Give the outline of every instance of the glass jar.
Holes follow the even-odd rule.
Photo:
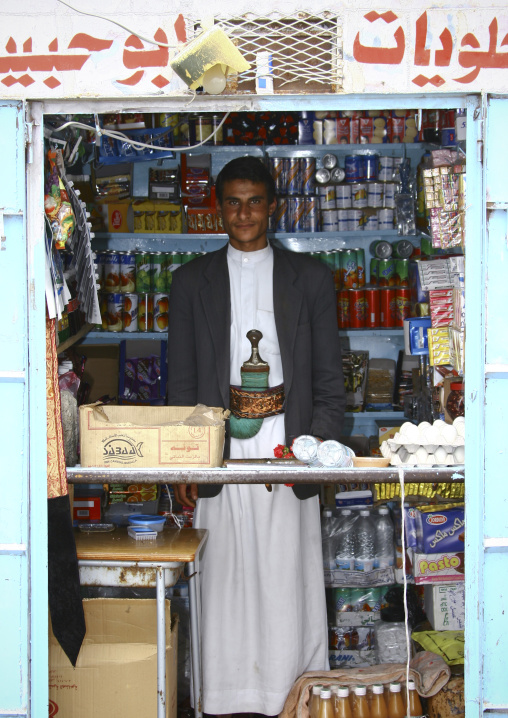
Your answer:
[[[446,401],[446,409],[448,413],[453,420],[460,416],[465,416],[464,390],[464,386],[462,382],[456,382],[450,384],[450,392]]]

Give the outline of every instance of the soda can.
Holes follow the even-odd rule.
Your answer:
[[[317,194],[319,198],[321,209],[334,209],[337,207],[336,198],[336,187],[333,185],[318,185]]]
[[[363,248],[354,248],[355,253],[356,251],[357,265],[358,287],[362,287],[366,284],[365,273],[365,252]]]
[[[391,257],[393,249],[391,243],[385,240],[377,240],[372,242],[369,248],[371,254],[375,257],[379,259],[385,259]]]
[[[334,603],[335,611],[340,613],[343,612],[347,612],[351,611],[352,607],[351,600],[351,588],[341,588],[333,588],[334,596]]]
[[[396,285],[403,287],[409,287],[409,259],[396,259],[395,262],[395,281]]]
[[[379,162],[379,155],[375,154],[369,154],[363,156],[364,162],[364,176],[365,180],[374,181],[378,180]]]
[[[330,171],[336,167],[338,162],[337,158],[334,154],[328,153],[322,156],[322,166],[328,170]]]
[[[393,256],[398,259],[408,259],[412,256],[414,249],[413,244],[408,239],[402,239],[397,241],[392,244],[393,248]]]
[[[350,230],[351,226],[350,215],[350,209],[337,209],[337,230],[341,232],[345,232]]]
[[[141,293],[138,298],[138,330],[141,332],[149,332],[153,331],[153,295],[150,293]]]
[[[289,231],[290,227],[289,216],[289,207],[288,198],[285,196],[278,196],[276,209],[274,214],[275,216],[275,231],[284,233]]]
[[[334,282],[335,290],[338,291],[342,289],[341,278],[341,272],[340,259],[342,250],[335,250],[331,253],[334,255]]]
[[[321,227],[323,232],[334,232],[340,230],[338,219],[338,210],[334,209],[321,209]]]
[[[326,184],[330,183],[331,179],[331,174],[329,170],[324,167],[317,170],[315,175],[315,179],[317,184]]]
[[[136,292],[141,293],[150,291],[151,262],[150,255],[145,253],[135,253],[136,275]]]
[[[288,199],[289,223],[289,231],[294,232],[301,232],[305,231],[305,200],[303,196],[289,196]]]
[[[123,330],[126,332],[138,332],[138,295],[134,293],[126,293],[124,296],[123,319]]]
[[[305,217],[304,226],[306,232],[316,232],[320,230],[320,205],[319,198],[315,196],[306,196],[304,206]]]
[[[100,328],[103,332],[108,330],[108,295],[104,292],[99,293],[99,305],[101,317],[101,323]]]
[[[385,208],[394,209],[395,207],[395,198],[397,185],[392,182],[388,182],[384,184],[383,195],[383,204]]]
[[[172,274],[177,268],[181,267],[181,257],[180,253],[176,252],[172,252],[170,256],[170,270]]]
[[[169,296],[165,293],[155,293],[153,296],[153,332],[167,332],[168,326]]]
[[[363,157],[360,155],[347,155],[345,158],[345,178],[346,182],[357,182],[364,179],[364,166]]]
[[[279,194],[286,194],[286,179],[285,162],[284,158],[276,157],[271,157],[269,160],[269,169],[275,183],[276,193]]]
[[[343,209],[347,209],[352,207],[352,198],[351,185],[345,184],[339,184],[334,187],[335,195],[335,199],[337,208]]]
[[[385,259],[380,259],[379,263],[378,274],[378,286],[382,287],[391,286],[395,286],[395,260],[392,258]]]
[[[367,184],[362,182],[363,183],[352,183],[351,185],[352,207],[358,209],[367,207],[368,196],[367,191]]]
[[[364,214],[362,210],[354,208],[348,210],[349,218],[349,227],[350,231],[358,231],[363,230],[364,226]]]
[[[367,187],[367,203],[369,207],[378,208],[383,207],[383,184],[379,182],[370,182]]]
[[[164,279],[164,277],[161,277],[162,273],[162,264],[163,256],[162,252],[150,253],[150,291],[160,291],[161,283]]]
[[[307,196],[314,195],[315,189],[315,181],[316,159],[312,157],[306,157],[304,158],[300,158],[300,167],[302,187],[302,193]]]
[[[339,167],[335,167],[331,172],[331,181],[338,184],[344,181],[345,179],[345,170]]]
[[[289,158],[287,161],[287,173],[286,190],[287,194],[293,196],[302,194],[302,187],[300,167],[300,163],[298,158]]]
[[[364,291],[363,289],[349,289],[350,300],[349,301],[350,329],[365,327],[366,315],[366,303]]]
[[[376,288],[369,288],[365,288],[366,311],[365,326],[367,328],[375,328],[379,327],[381,323],[380,318],[380,289]]]
[[[135,254],[131,252],[119,252],[120,264],[120,291],[123,293],[131,293],[135,291],[136,287],[136,269]]]
[[[373,257],[370,261],[369,283],[373,285],[378,285],[379,265],[379,258]]]
[[[350,324],[349,315],[349,300],[350,302],[349,290],[341,289],[337,294],[337,305],[338,325],[339,329],[344,329],[349,328]]]
[[[123,327],[122,319],[123,313],[124,295],[118,291],[114,293],[109,293],[107,300],[107,331],[112,332],[118,332],[122,331]]]
[[[394,216],[394,210],[388,208],[378,209],[378,230],[393,230]]]
[[[394,328],[396,325],[396,315],[397,311],[396,304],[396,289],[385,287],[380,290],[380,323],[382,328]]]
[[[181,265],[183,265],[193,260],[197,257],[197,254],[189,251],[188,252],[182,253],[180,255],[180,261]]]
[[[335,252],[330,251],[320,252],[320,261],[328,267],[333,275],[335,272]]]
[[[364,229],[370,231],[374,231],[378,230],[378,220],[377,211],[368,212],[368,209],[364,216]]]
[[[358,286],[358,268],[356,251],[353,249],[343,249],[340,254],[340,274],[341,286],[345,289],[356,289]]]
[[[120,291],[120,257],[118,252],[105,252],[104,269],[104,290],[108,293],[116,293]]]
[[[400,287],[395,290],[396,294],[396,313],[395,326],[402,327],[404,326],[404,320],[410,317],[410,289],[406,287]]]
[[[378,177],[379,181],[386,182],[391,182],[393,175],[393,157],[383,156],[379,156],[379,164]]]

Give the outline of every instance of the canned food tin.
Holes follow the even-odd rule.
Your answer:
[[[305,231],[305,200],[303,196],[288,196],[289,216],[289,229],[293,232],[298,232]]]
[[[396,285],[401,286],[409,286],[409,259],[395,259],[395,281]]]
[[[393,256],[398,259],[408,259],[412,256],[414,249],[413,245],[408,239],[402,239],[397,241],[392,244],[393,248]]]
[[[288,232],[290,227],[289,216],[289,207],[288,198],[285,196],[278,196],[277,201],[277,205],[275,213],[275,232]]]
[[[393,162],[393,157],[384,156],[380,156],[379,161],[379,166],[378,177],[379,181],[386,182],[391,182],[392,180],[394,163]]]
[[[135,254],[130,252],[122,252],[120,255],[120,291],[123,293],[131,293],[135,291],[136,287],[136,269]]]
[[[166,278],[162,271],[163,257],[163,253],[160,252],[150,254],[150,261],[151,287],[151,291],[157,291],[159,292],[166,289],[165,282]]]
[[[163,293],[155,293],[153,297],[153,328],[154,332],[167,332],[168,326],[169,299],[167,294]]]
[[[337,209],[337,230],[341,232],[345,232],[350,230],[351,226],[350,215],[350,209]]]
[[[380,326],[380,289],[376,288],[365,288],[364,293],[365,291],[366,310],[365,325],[366,328],[375,328]]]
[[[107,252],[105,257],[104,266],[104,290],[108,293],[115,293],[120,291],[120,258],[118,253],[114,252]]]
[[[322,209],[321,212],[321,226],[323,232],[327,232],[340,231],[340,227],[338,217],[338,210],[334,209]]]
[[[367,207],[367,183],[352,183],[351,185],[352,207],[357,209]]]
[[[363,157],[360,155],[349,155],[345,157],[345,176],[346,182],[356,182],[360,180],[364,179],[364,168]]]
[[[315,190],[315,180],[316,162],[315,158],[309,157],[304,158],[300,158],[300,166],[302,190],[303,194],[308,196],[314,194]]]
[[[322,163],[323,167],[330,171],[336,167],[338,162],[337,158],[334,154],[328,153],[322,156]]]
[[[304,227],[306,232],[320,231],[320,205],[319,198],[315,196],[305,197],[305,205],[304,209],[305,215]]]
[[[378,226],[379,230],[393,230],[394,214],[394,210],[392,209],[383,208],[378,210]]]
[[[335,168],[331,170],[331,181],[335,183],[340,183],[344,181],[345,179],[345,170],[339,167],[335,167]]]
[[[353,208],[353,209],[348,210],[350,226],[350,231],[358,231],[363,230],[364,226],[364,215],[362,210]]]
[[[349,319],[349,290],[341,289],[337,294],[337,305],[338,327],[344,329],[349,328],[350,324]]]
[[[388,182],[384,184],[383,201],[384,207],[393,209],[395,206],[395,198],[397,185],[393,182]]]
[[[347,209],[352,207],[352,201],[351,184],[339,184],[334,187],[335,193],[335,199],[337,208],[343,209]]]
[[[377,285],[378,281],[379,263],[379,257],[371,258],[370,262],[369,283],[373,285]]]
[[[405,160],[401,157],[395,157],[397,158],[393,158],[393,168],[392,181],[396,183],[400,183],[400,168]]]
[[[123,330],[126,332],[138,332],[138,295],[134,293],[128,293],[124,295],[123,318]]]
[[[141,253],[136,253],[135,257],[136,271],[136,292],[141,293],[150,291],[151,262],[149,254]]]
[[[370,231],[374,231],[378,230],[378,218],[376,209],[370,212],[367,210],[364,217],[364,229]]]
[[[392,288],[382,288],[380,291],[380,317],[381,327],[386,328],[394,328],[396,325],[396,316],[397,312],[396,301],[396,290]]]
[[[379,155],[375,154],[368,154],[364,156],[364,176],[365,180],[374,181],[378,180],[379,162]]]
[[[328,184],[331,180],[331,174],[329,170],[323,167],[317,170],[315,176],[316,183],[321,184]]]
[[[140,332],[149,332],[153,330],[153,295],[150,293],[139,294],[138,303],[138,328]]]
[[[379,182],[370,182],[367,187],[367,203],[369,207],[378,208],[383,207],[383,184]]]
[[[379,263],[378,274],[378,286],[382,287],[395,285],[395,260],[392,258],[388,258],[386,259],[380,259]]]
[[[395,290],[396,294],[395,301],[396,307],[395,326],[402,327],[404,326],[404,320],[410,316],[410,288],[400,287]]]
[[[385,259],[391,257],[393,249],[391,243],[385,240],[377,240],[372,242],[369,248],[371,254],[379,259]]]
[[[366,284],[365,275],[365,252],[363,248],[356,248],[352,251],[356,251],[357,265],[358,287],[362,287]]]
[[[317,192],[320,202],[321,209],[333,209],[337,207],[336,200],[336,187],[333,185],[318,185]]]
[[[287,160],[286,191],[288,195],[300,195],[302,192],[302,187],[300,167],[300,163],[298,158],[290,158]]]
[[[276,157],[271,157],[269,160],[269,166],[270,172],[274,180],[277,194],[286,194],[286,181],[285,162],[284,158]]]
[[[365,326],[366,312],[366,301],[363,289],[349,289],[350,299],[349,311],[350,317],[350,328],[362,328]]]
[[[114,332],[121,332],[123,327],[122,320],[124,295],[118,292],[108,294],[107,305],[107,331]]]
[[[345,289],[358,288],[358,268],[356,251],[353,249],[343,249],[340,254],[340,278],[341,286]]]

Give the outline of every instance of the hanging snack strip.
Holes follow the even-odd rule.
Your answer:
[[[425,203],[430,215],[430,227],[433,247],[445,249],[464,246],[465,180],[465,165],[448,165],[429,169],[423,169],[423,173],[425,197]]]

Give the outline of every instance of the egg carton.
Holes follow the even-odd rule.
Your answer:
[[[390,459],[390,464],[394,466],[403,465],[450,466],[463,464],[465,453],[465,423],[463,417],[459,417],[450,425],[441,420],[435,421],[432,425],[428,422],[421,422],[418,426],[408,422],[404,423],[394,437],[382,443],[380,448],[382,456]]]

